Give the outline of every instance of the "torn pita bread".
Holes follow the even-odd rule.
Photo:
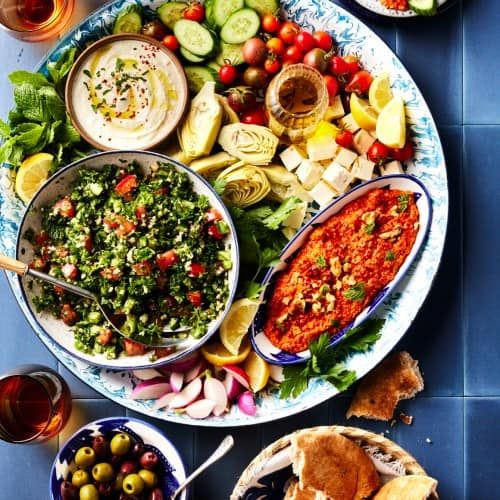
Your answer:
[[[356,443],[332,431],[321,430],[312,432],[308,431],[298,433],[292,437],[291,455],[295,474],[299,476],[299,485],[301,490],[315,490],[316,495],[315,500],[360,500],[370,497],[378,488],[380,483],[378,474],[370,458]]]
[[[436,490],[438,481],[430,477],[421,475],[410,475],[396,478],[387,483],[378,491],[373,500],[425,500],[431,498],[437,498],[437,494]]]
[[[353,416],[379,420],[388,420],[392,418],[397,404],[400,400],[412,398],[425,387],[418,365],[418,361],[414,360],[408,352],[400,352],[392,355],[387,358],[362,380],[347,412],[347,418]]]

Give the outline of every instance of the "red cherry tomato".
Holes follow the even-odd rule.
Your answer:
[[[306,31],[302,31],[295,36],[294,43],[300,50],[304,53],[308,52],[314,48],[315,48],[316,42],[312,34]]]
[[[353,133],[348,130],[342,130],[342,131],[338,133],[335,139],[337,144],[345,148],[351,148],[353,145]]]
[[[413,157],[414,153],[414,148],[411,142],[407,141],[403,148],[392,148],[391,153],[392,158],[401,162],[404,162],[409,160]]]
[[[227,85],[231,85],[236,79],[238,75],[237,69],[234,65],[230,64],[223,64],[219,70],[219,79],[222,84]]]
[[[189,5],[183,12],[183,18],[201,23],[205,17],[205,11],[204,6],[197,2]]]
[[[287,48],[283,57],[283,64],[296,64],[302,61],[303,55],[302,51],[296,46],[292,45]]]
[[[271,14],[265,14],[262,19],[261,22],[263,30],[268,33],[274,33],[278,32],[281,26],[281,23],[279,19],[275,16]]]
[[[156,263],[158,267],[161,271],[165,271],[178,262],[179,258],[175,250],[169,250],[156,256]]]
[[[269,52],[276,55],[277,56],[282,56],[285,52],[286,47],[284,43],[280,38],[274,37],[267,41],[266,46]]]
[[[354,74],[350,80],[345,88],[346,92],[354,92],[360,94],[364,94],[368,93],[371,84],[373,80],[373,78],[370,73],[364,70],[361,70]]]
[[[278,34],[279,37],[285,44],[290,45],[294,43],[295,37],[301,30],[299,26],[295,23],[290,21],[286,21],[281,27]]]
[[[387,146],[377,140],[370,148],[367,153],[368,158],[373,162],[378,163],[387,160],[390,155],[390,150]]]
[[[205,266],[202,264],[195,262],[191,262],[189,270],[188,276],[196,278],[202,275],[206,272]]]
[[[281,65],[280,61],[276,58],[267,58],[264,64],[264,68],[267,73],[272,74],[276,74],[281,69]]]
[[[316,46],[327,52],[331,50],[333,46],[333,40],[332,38],[327,32],[323,31],[318,31],[313,34],[313,37],[315,41]]]
[[[339,56],[335,56],[331,58],[330,63],[330,69],[331,73],[337,76],[340,76],[348,73],[349,71],[349,67],[348,63],[341,57]]]
[[[324,75],[323,78],[325,82],[329,96],[330,97],[334,97],[338,94],[339,90],[339,84],[338,80],[334,76],[328,75]]]
[[[73,280],[77,277],[78,273],[78,269],[77,268],[74,264],[67,263],[62,266],[61,271],[65,279],[69,279]]]
[[[215,239],[220,240],[224,238],[226,233],[221,232],[216,222],[208,227],[207,232],[211,237]]]
[[[64,323],[68,325],[69,326],[71,326],[77,322],[79,317],[78,313],[74,310],[71,304],[67,303],[64,303],[61,310],[60,316]]]
[[[138,184],[136,175],[130,174],[122,178],[115,187],[115,193],[124,198],[128,197],[135,188],[137,188]]]
[[[164,37],[162,41],[163,45],[172,51],[176,52],[179,48],[179,43],[177,39],[174,35],[168,35]]]
[[[349,55],[344,58],[348,66],[348,73],[353,76],[356,72],[360,71],[361,67],[359,63],[359,61],[357,57],[352,55]]]
[[[76,212],[73,204],[71,200],[67,195],[57,201],[54,205],[51,212],[55,215],[61,215],[62,217],[73,218]]]
[[[189,301],[195,307],[200,307],[202,302],[202,295],[200,291],[190,291],[188,292],[187,292],[186,296]]]
[[[263,107],[257,107],[244,112],[241,116],[241,121],[242,123],[258,125],[263,125],[267,124],[267,118],[265,110]]]

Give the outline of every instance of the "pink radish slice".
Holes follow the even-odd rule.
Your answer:
[[[152,408],[154,410],[158,410],[163,409],[169,406],[170,402],[176,397],[176,393],[172,392],[171,392],[156,400]]]
[[[173,409],[182,408],[190,404],[197,399],[202,390],[202,383],[200,379],[196,378],[186,386],[184,388],[180,393],[176,394],[175,398],[171,401],[169,407]]]
[[[241,368],[235,365],[226,365],[222,367],[227,372],[231,374],[241,385],[247,389],[250,389],[250,385],[249,378],[246,372]]]
[[[130,398],[134,400],[153,399],[157,399],[167,393],[171,392],[171,388],[169,383],[167,379],[163,377],[158,377],[153,379],[145,381],[140,382],[134,389],[131,394]]]
[[[184,378],[184,374],[179,372],[172,372],[170,376],[170,384],[173,392],[177,393],[181,392],[183,385]]]
[[[201,354],[197,351],[195,351],[177,361],[172,362],[162,367],[162,371],[177,372],[184,373],[193,367],[198,363]]]
[[[192,403],[186,407],[186,412],[191,418],[198,419],[203,419],[209,416],[212,412],[215,406],[215,402],[208,399],[202,399]]]
[[[215,416],[220,416],[225,412],[228,402],[228,398],[224,384],[219,380],[213,377],[209,377],[205,379],[204,386],[204,395],[207,400],[212,400],[215,404],[213,410],[212,410]]]
[[[147,381],[145,380],[150,380],[162,376],[162,374],[158,371],[154,369],[142,369],[140,370],[133,370],[133,375],[140,380]]]
[[[278,365],[270,365],[270,378],[275,381],[275,382],[280,383],[284,381],[283,368],[282,366]]]
[[[253,393],[249,391],[245,391],[239,396],[238,401],[238,406],[241,411],[246,414],[250,416],[255,416],[257,411]]]
[[[203,360],[198,363],[192,368],[186,372],[185,377],[185,382],[187,383],[191,381],[199,375],[206,367],[206,363]]]
[[[223,382],[229,400],[234,400],[244,389],[242,385],[235,379],[231,373],[227,372],[225,378]]]

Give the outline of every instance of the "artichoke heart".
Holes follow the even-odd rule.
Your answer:
[[[206,82],[198,94],[193,98],[189,112],[178,132],[179,143],[186,158],[187,163],[199,157],[209,155],[216,141],[221,126],[224,113],[223,108],[215,93],[215,82]]]
[[[269,164],[275,155],[279,140],[270,129],[259,125],[236,123],[222,127],[219,135],[218,142],[225,151],[246,163],[253,165],[265,165]]]
[[[221,172],[217,179],[221,181],[225,184],[223,197],[226,202],[241,208],[245,208],[254,204],[262,200],[270,191],[271,187],[267,177],[261,168],[255,166],[243,164],[241,161]]]
[[[271,191],[268,197],[276,201],[282,202],[291,196],[295,196],[308,203],[313,201],[313,199],[307,191],[302,186],[299,182],[295,174],[283,167],[278,165],[272,165],[265,167],[260,167],[267,177],[271,186]]]
[[[216,173],[222,169],[227,167],[233,164],[238,161],[237,158],[234,157],[225,152],[220,152],[213,155],[195,160],[190,164],[190,168],[198,173],[207,177],[211,176]]]

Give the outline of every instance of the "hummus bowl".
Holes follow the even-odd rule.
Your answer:
[[[185,111],[188,98],[187,82],[182,66],[176,56],[159,42],[149,37],[133,34],[118,34],[102,38],[83,51],[71,69],[66,84],[65,99],[72,122],[83,138],[97,149],[104,150],[131,149],[151,149],[164,141],[177,127]]]

